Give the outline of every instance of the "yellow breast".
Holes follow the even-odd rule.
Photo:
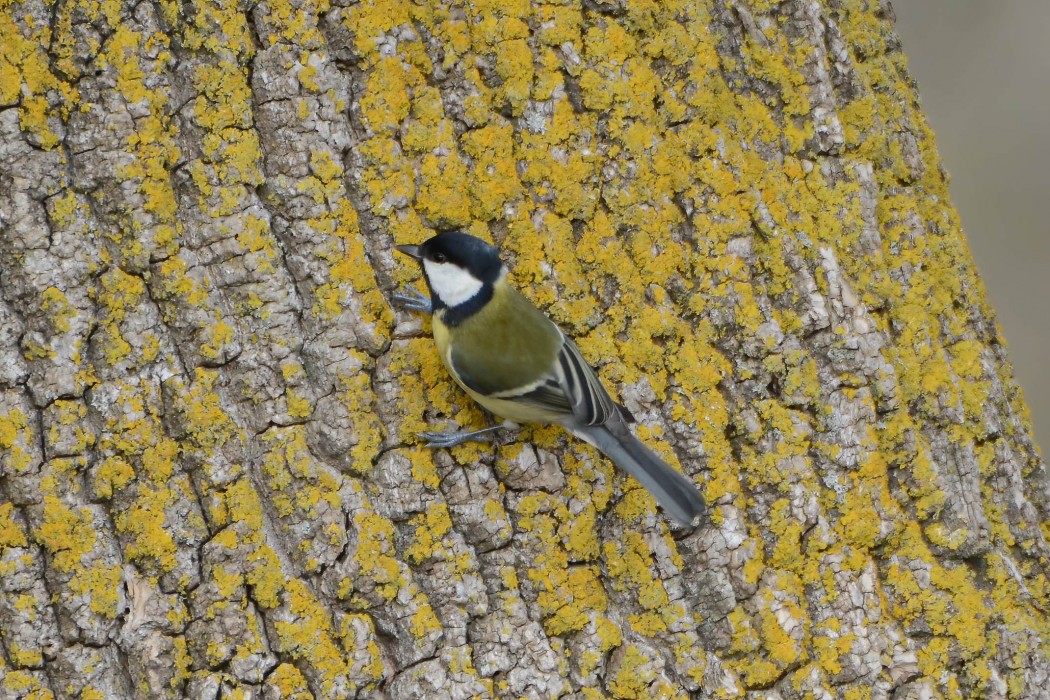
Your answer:
[[[501,277],[494,285],[491,299],[478,310],[464,319],[453,330],[444,321],[446,309],[438,309],[433,316],[433,335],[442,361],[460,386],[481,405],[491,412],[515,422],[557,422],[565,416],[528,402],[494,398],[489,394],[501,394],[532,385],[548,376],[555,366],[562,341],[562,334],[549,319]],[[457,366],[469,379],[469,387],[457,373]]]

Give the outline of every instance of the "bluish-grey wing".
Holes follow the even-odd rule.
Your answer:
[[[554,377],[546,380],[541,384],[517,395],[517,400],[554,412],[564,414],[568,416],[573,414],[573,409],[568,397],[558,381]]]
[[[569,338],[564,338],[563,344],[558,356],[558,379],[571,408],[573,416],[584,425],[597,425],[606,423],[612,415],[620,411],[619,406],[615,403],[601,384],[597,374],[582,356],[575,344]]]

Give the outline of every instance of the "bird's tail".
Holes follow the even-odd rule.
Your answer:
[[[672,468],[632,434],[627,426],[621,422],[611,422],[610,424],[591,426],[573,426],[572,432],[598,449],[620,468],[636,478],[652,495],[669,516],[682,525],[690,525],[706,511],[706,505],[696,486],[688,477]]]

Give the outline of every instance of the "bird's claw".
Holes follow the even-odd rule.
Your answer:
[[[433,305],[430,298],[412,286],[407,286],[403,292],[397,292],[393,294],[392,299],[395,304],[404,309],[429,314],[433,314]]]
[[[426,441],[425,446],[433,449],[446,448],[472,441],[481,442],[488,442],[492,439],[487,434],[496,430],[501,426],[495,426],[484,429],[469,431],[436,431],[419,433],[418,437]]]

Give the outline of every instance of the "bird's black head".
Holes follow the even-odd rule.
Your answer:
[[[497,248],[473,236],[457,231],[441,233],[431,238],[419,247],[420,257],[424,263],[428,260],[438,264],[449,263],[465,270],[482,282],[494,283],[499,276],[502,267]]]
[[[435,309],[448,308],[451,314],[444,315],[447,322],[466,317],[484,305],[491,298],[493,289],[502,272],[503,267],[496,248],[473,236],[460,232],[444,232],[435,236],[418,246],[398,246],[397,250],[416,258],[421,263]]]

